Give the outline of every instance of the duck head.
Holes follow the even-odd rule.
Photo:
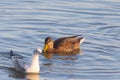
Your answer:
[[[45,40],[45,43],[43,51],[44,53],[49,49],[53,49],[53,45],[54,43],[52,38],[51,37],[47,37]]]

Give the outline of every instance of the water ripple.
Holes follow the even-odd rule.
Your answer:
[[[7,1],[9,0],[1,0],[0,5],[0,26],[1,24],[0,31],[0,44],[1,42],[0,50],[5,52],[11,50],[11,49],[15,51],[16,53],[21,55],[25,57],[30,57],[34,48],[39,47],[43,48],[44,44],[44,40],[47,36],[51,36],[54,39],[65,36],[76,35],[84,36],[85,38],[85,42],[81,45],[81,49],[82,55],[70,56],[65,57],[57,56],[53,56],[52,60],[47,59],[42,56],[40,56],[41,73],[36,79],[40,80],[39,79],[38,77],[42,80],[48,79],[53,80],[89,80],[89,79],[94,80],[104,80],[108,79],[111,80],[116,79],[120,79],[120,67],[119,69],[120,63],[120,58],[119,60],[120,54],[119,55],[120,49],[120,17],[119,19],[120,13],[120,1],[118,0],[102,0],[98,1],[92,0],[71,0],[67,1],[61,0],[60,1],[56,0],[50,0],[52,1],[46,0],[42,1],[34,0],[23,0],[19,1],[15,0]],[[22,75],[21,77],[21,74],[15,71],[11,65],[10,60],[5,56],[8,56],[7,53],[0,53],[0,73],[3,74],[7,74],[4,76],[0,76],[1,79],[27,79],[28,76]],[[11,75],[13,76],[8,76]]]

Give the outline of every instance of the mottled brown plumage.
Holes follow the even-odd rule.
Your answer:
[[[83,41],[84,38],[82,37],[78,38],[78,36],[71,36],[69,37],[64,37],[57,39],[54,41],[53,40],[51,37],[47,37],[45,40],[45,45],[43,51],[44,52],[56,53],[65,52],[73,52],[75,50],[79,50],[80,49],[80,45]]]

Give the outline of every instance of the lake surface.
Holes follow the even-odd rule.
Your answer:
[[[0,3],[0,75],[0,79],[3,80],[58,80],[119,80],[120,78],[120,1],[118,0],[1,0]],[[43,48],[44,44],[44,40],[47,36],[51,36],[54,39],[65,36],[70,36],[72,35],[82,35],[85,37],[85,41],[81,46],[81,51],[79,55],[71,56],[55,56],[51,59],[48,59],[43,56],[40,56],[40,61],[41,71],[39,75],[33,74],[23,74],[16,71],[13,66],[9,58],[8,59],[9,54],[9,50],[12,50],[16,52],[16,54],[19,54],[25,57],[29,57],[34,53],[32,53],[35,48],[39,47]]]

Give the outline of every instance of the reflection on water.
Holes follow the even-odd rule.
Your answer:
[[[25,74],[22,73],[15,70],[17,69],[13,68],[6,67],[6,69],[9,71],[7,71],[9,74],[9,78],[16,78],[21,79],[25,78]]]
[[[52,59],[54,55],[55,57],[55,55],[58,56],[73,56],[82,55],[83,54],[82,50],[78,49],[79,50],[74,50],[71,52],[67,52],[61,53],[63,52],[57,53],[49,53],[48,52],[46,53],[41,54],[46,58],[48,59]]]
[[[40,78],[39,74],[26,74],[26,79],[29,80],[40,80]]]
[[[16,71],[12,71],[9,76],[11,78],[12,77],[13,78],[22,79],[26,78],[28,80],[40,80],[40,75],[38,74],[26,74],[20,73]],[[12,74],[11,75],[11,73],[12,73]]]

